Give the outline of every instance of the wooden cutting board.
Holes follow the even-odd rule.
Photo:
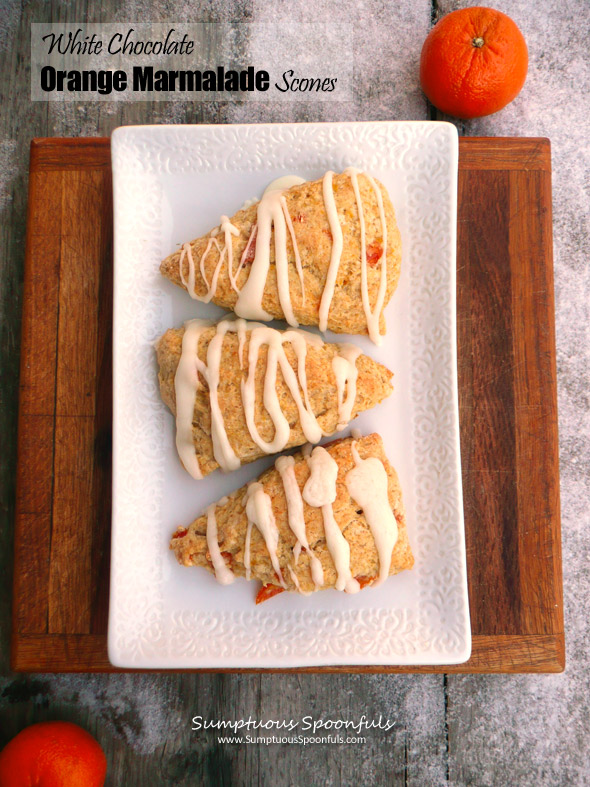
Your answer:
[[[414,672],[556,672],[564,669],[552,246],[550,144],[544,139],[465,138],[460,140],[457,285],[460,421],[469,591],[473,638],[473,655],[466,664],[440,667],[368,668],[315,668],[304,671]],[[109,579],[111,473],[112,210],[109,139],[37,139],[31,146],[21,359],[12,659],[13,669],[23,671],[110,671],[106,643]]]

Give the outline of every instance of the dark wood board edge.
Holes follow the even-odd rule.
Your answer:
[[[540,170],[551,173],[551,155],[550,140],[546,138],[516,137],[459,137],[459,170],[472,169],[505,171],[510,170]]]
[[[564,634],[552,635],[520,636],[490,636],[482,635],[473,637],[471,658],[463,664],[414,666],[321,666],[286,669],[183,669],[161,670],[129,670],[113,667],[108,659],[106,635],[47,635],[22,637],[14,644],[12,666],[14,671],[55,673],[68,672],[144,672],[230,673],[234,674],[251,673],[354,673],[358,674],[393,673],[443,673],[454,674],[477,673],[562,673],[565,667]]]
[[[552,553],[555,579],[557,587],[557,617],[560,632],[565,632],[563,595],[563,574],[561,529],[561,498],[559,444],[559,418],[557,376],[556,332],[555,323],[555,297],[554,274],[553,239],[552,182],[551,170],[544,180],[544,193],[547,219],[544,225],[545,234],[544,242],[548,251],[548,264],[546,270],[546,280],[547,294],[546,305],[548,317],[547,327],[548,335],[548,346],[553,349],[550,364],[552,381],[550,387],[551,398],[555,410],[556,416],[554,428],[553,463],[557,480],[554,499],[555,511],[552,520],[555,547]],[[551,155],[550,143],[547,139],[547,147],[549,159]],[[565,648],[564,650],[564,666],[565,664]]]
[[[17,421],[17,460],[14,538],[14,559],[12,613],[11,664],[14,660],[14,650],[21,635],[18,628],[21,617],[21,599],[27,598],[27,568],[22,559],[21,547],[27,536],[26,530],[31,524],[23,498],[23,487],[26,487],[22,466],[23,456],[25,452],[22,440],[27,431],[30,414],[27,406],[29,397],[22,388],[29,376],[27,367],[30,360],[28,343],[32,341],[27,325],[32,324],[34,313],[34,273],[32,269],[35,244],[33,228],[33,216],[37,206],[36,192],[39,184],[33,174],[33,141],[32,143],[28,195],[24,266],[23,305],[21,324],[21,347],[19,389],[19,405]],[[55,394],[45,404],[49,409],[39,417],[51,423],[51,430],[54,431],[55,407]],[[38,614],[39,621],[35,628],[46,630],[47,611],[45,607]],[[44,512],[45,530],[50,529],[51,510]],[[49,459],[52,475],[53,453],[53,445],[47,447],[51,454]],[[37,546],[47,547],[46,539],[40,537],[37,541]],[[40,516],[39,512],[30,512],[35,516]]]
[[[41,171],[101,168],[110,168],[111,162],[110,137],[81,137],[79,138],[34,138],[31,143],[30,154],[30,170]]]
[[[519,498],[519,522],[526,522],[529,526],[519,532],[519,552],[546,555],[548,559],[536,564],[523,560],[520,578],[520,595],[526,620],[521,622],[522,629],[547,634],[563,631],[563,589],[562,585],[557,379],[555,339],[551,188],[551,172],[510,172],[510,204],[513,212],[510,227],[511,261],[518,260],[518,265],[512,270],[514,386],[515,394],[521,409],[516,443],[517,471],[521,472],[526,467],[525,478]],[[539,216],[536,222],[525,221],[518,199],[527,204],[527,196],[532,192],[538,195]],[[537,324],[532,324],[528,317],[533,309]],[[549,609],[546,604],[547,599],[553,602]]]

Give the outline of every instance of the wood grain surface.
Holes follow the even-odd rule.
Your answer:
[[[457,288],[460,420],[469,590],[473,637],[473,657],[464,665],[408,668],[316,668],[311,671],[378,672],[557,672],[564,668],[552,255],[550,146],[546,139],[465,138],[460,140]],[[24,671],[110,671],[106,648],[110,527],[112,200],[109,139],[34,139],[31,148],[21,358],[12,653],[12,669]]]

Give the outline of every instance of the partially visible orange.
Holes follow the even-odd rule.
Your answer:
[[[455,11],[445,16],[434,26],[423,45],[420,64],[420,79],[423,91],[434,106],[446,114],[466,119],[487,115],[499,111],[516,97],[524,84],[528,68],[528,51],[524,37],[512,19],[499,11],[482,7],[471,7]]]
[[[13,738],[0,753],[0,787],[102,787],[105,781],[107,766],[105,755],[99,744],[87,731],[73,723],[58,721],[36,723],[24,729]]]

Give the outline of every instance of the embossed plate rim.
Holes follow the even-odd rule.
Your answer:
[[[458,137],[452,124],[423,121],[346,123],[122,127],[112,137],[114,199],[113,486],[113,527],[108,647],[110,660],[117,667],[142,668],[288,667],[334,665],[431,665],[467,661],[471,651],[460,467],[457,377],[455,279]],[[217,587],[206,572],[186,570],[172,562],[166,548],[171,506],[163,500],[174,496],[175,506],[192,511],[193,493],[170,453],[172,422],[158,396],[152,343],[159,333],[197,310],[184,293],[161,281],[156,265],[178,239],[182,222],[195,226],[184,195],[192,189],[217,199],[211,184],[212,172],[223,193],[229,179],[243,199],[248,196],[245,183],[260,185],[261,173],[290,170],[314,176],[358,161],[387,182],[398,214],[405,254],[400,285],[388,308],[388,323],[408,316],[409,332],[390,331],[383,350],[354,338],[374,358],[397,358],[401,392],[354,422],[367,431],[390,417],[399,428],[402,403],[407,409],[407,424],[398,432],[407,454],[407,469],[397,454],[394,460],[403,481],[417,567],[353,598],[328,590],[307,600],[286,593],[257,609],[241,581],[230,588]],[[259,473],[258,463],[220,479],[207,478],[199,489],[234,488]],[[205,214],[209,206],[202,200],[196,203]]]

